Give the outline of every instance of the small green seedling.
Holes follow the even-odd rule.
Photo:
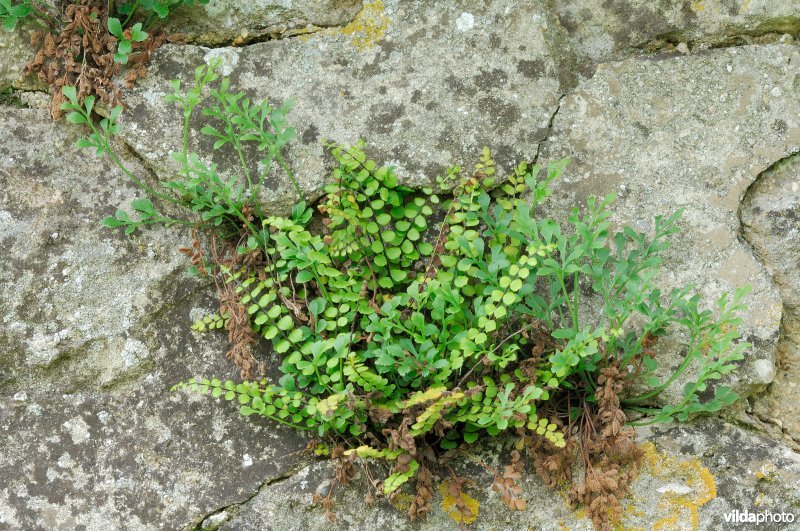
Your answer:
[[[114,57],[115,61],[121,64],[127,64],[131,52],[133,48],[133,43],[145,41],[148,37],[148,33],[142,30],[142,22],[137,23],[127,30],[123,30],[122,24],[118,18],[108,18],[108,31],[119,40],[117,51]]]

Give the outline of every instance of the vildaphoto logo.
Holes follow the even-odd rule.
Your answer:
[[[795,515],[792,513],[765,511],[753,512],[746,510],[742,511],[736,510],[724,514],[725,522],[734,524],[743,523],[765,524],[768,523],[793,523],[795,520]]]

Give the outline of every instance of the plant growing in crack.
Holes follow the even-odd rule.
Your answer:
[[[200,66],[188,90],[176,81],[168,98],[182,107],[184,122],[180,177],[155,190],[129,172],[110,148],[119,110],[95,125],[91,115],[92,99],[80,104],[74,93],[66,89],[68,120],[90,127],[90,135],[78,144],[108,155],[152,198],[186,207],[197,217],[180,219],[160,215],[148,198],[133,203],[138,220],[121,210],[103,223],[130,231],[151,222],[196,224],[193,246],[181,250],[190,256],[196,272],[213,277],[220,299],[220,312],[194,323],[196,329],[225,328],[233,345],[227,354],[241,367],[242,383],[196,377],[176,386],[237,402],[243,415],[257,415],[312,435],[314,452],[338,459],[334,485],[353,479],[356,459],[386,464],[380,493],[390,497],[415,484],[409,517],[421,517],[430,511],[435,479],[445,479],[452,512],[465,524],[477,517],[477,507],[462,490],[470,483],[454,476],[445,462],[455,453],[485,438],[507,434],[513,461],[501,472],[485,465],[494,477],[493,487],[512,511],[527,509],[519,483],[523,450],[548,484],[570,483],[570,500],[585,506],[599,528],[608,528],[620,517],[620,499],[627,491],[641,457],[631,425],[687,419],[692,415],[716,411],[738,398],[727,385],[712,385],[735,369],[747,346],[736,331],[746,287],[719,299],[714,313],[687,287],[662,294],[655,281],[669,238],[677,232],[680,213],[656,217],[651,236],[626,227],[612,235],[609,220],[613,196],[589,199],[584,210],[575,209],[564,225],[535,213],[551,194],[550,184],[566,170],[566,159],[542,167],[521,162],[510,176],[499,182],[490,150],[485,149],[472,172],[453,167],[431,188],[414,189],[401,184],[393,168],[368,159],[362,143],[352,146],[325,143],[337,166],[321,200],[313,209],[301,200],[286,217],[263,213],[257,196],[267,172],[251,174],[242,151],[243,142],[253,142],[265,153],[264,166],[276,163],[302,193],[281,151],[295,134],[285,120],[290,106],[257,105],[219,79],[212,66]],[[188,121],[197,107],[215,122],[200,131],[216,139],[214,149],[231,148],[242,165],[239,178],[224,179],[188,147]],[[675,371],[660,371],[653,351],[660,337],[679,328],[687,330],[690,338],[685,357]],[[279,379],[266,379],[250,348],[260,339],[268,340],[279,357]],[[690,366],[697,371],[677,403],[656,407],[652,401],[686,374]],[[331,517],[333,486],[328,496],[317,498]],[[583,309],[590,300],[600,309],[594,314]],[[578,460],[584,477],[572,477]]]
[[[34,75],[49,88],[52,98],[51,113],[55,118],[61,115],[60,105],[65,101],[61,88],[68,86],[76,87],[75,95],[80,102],[87,96],[91,96],[111,108],[123,101],[120,89],[112,79],[124,69],[125,85],[130,86],[138,79],[145,78],[150,55],[168,39],[159,24],[181,5],[206,4],[210,0],[149,0],[121,1],[85,0],[46,2],[38,0],[0,0],[0,22],[8,32],[26,23],[36,27],[30,42],[37,48],[37,55],[26,65],[26,73]]]

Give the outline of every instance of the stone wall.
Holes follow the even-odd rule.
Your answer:
[[[800,503],[800,390],[796,382],[800,367],[800,138],[800,50],[793,42],[800,28],[800,2],[792,0],[507,0],[490,2],[414,0],[340,1],[215,0],[178,13],[170,29],[182,32],[185,44],[164,45],[153,57],[147,78],[127,92],[119,146],[128,163],[150,179],[168,179],[176,169],[167,155],[181,143],[177,111],[163,101],[172,78],[188,79],[196,66],[218,56],[234,87],[253,97],[296,101],[290,118],[299,135],[286,155],[307,195],[318,196],[328,174],[321,138],[348,143],[364,137],[373,158],[393,163],[406,183],[424,183],[450,164],[471,164],[482,145],[490,145],[503,172],[522,159],[545,161],[567,156],[573,160],[547,208],[558,218],[590,194],[618,193],[613,222],[648,231],[654,214],[685,210],[663,277],[663,289],[694,282],[708,301],[745,283],[754,286],[742,331],[753,345],[731,385],[748,398],[716,418],[640,431],[649,455],[625,512],[626,527],[720,529],[729,510],[790,511]],[[136,191],[113,165],[70,147],[81,132],[36,108],[41,88],[22,74],[32,52],[24,29],[0,39],[0,130],[5,132],[0,155],[0,424],[0,529],[457,529],[447,513],[447,496],[436,494],[433,515],[412,525],[401,511],[384,500],[364,504],[365,481],[338,493],[336,525],[310,504],[312,494],[327,493],[331,464],[306,458],[303,437],[268,423],[239,417],[231,406],[167,390],[172,384],[196,374],[236,375],[222,355],[225,337],[191,333],[190,322],[214,308],[214,287],[189,277],[177,248],[192,240],[190,231],[177,228],[146,230],[131,239],[101,227],[98,220],[136,197]],[[542,486],[530,467],[524,483],[529,510],[512,514],[504,509],[484,471],[467,458],[453,465],[477,483],[468,493],[480,503],[477,529],[591,529],[585,515],[569,509],[560,493]],[[296,199],[289,182],[275,182],[262,199],[275,212],[285,211]],[[502,467],[508,442],[498,439],[475,450],[484,462]],[[667,364],[683,344],[678,336],[662,343],[659,354]],[[219,156],[220,170],[232,172],[232,161]],[[682,391],[677,381],[666,398]],[[192,136],[202,152],[211,148]]]

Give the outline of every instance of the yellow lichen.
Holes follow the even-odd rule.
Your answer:
[[[683,495],[678,495],[668,492],[664,494],[659,502],[659,507],[669,512],[670,516],[665,517],[658,520],[654,523],[653,530],[667,530],[686,529],[697,530],[699,527],[699,516],[697,512],[697,505],[690,499]]]
[[[760,481],[764,481],[771,482],[776,480],[778,471],[776,465],[770,462],[767,462],[762,465],[759,470],[755,472],[755,477]]]
[[[361,10],[352,21],[342,28],[327,28],[320,31],[316,27],[312,33],[299,36],[302,41],[306,41],[312,38],[339,35],[349,36],[353,45],[359,52],[371,48],[383,39],[389,24],[390,20],[385,14],[382,0],[375,0],[364,4]]]
[[[401,511],[406,511],[411,505],[414,499],[414,496],[404,493],[400,493],[390,497],[390,503],[397,509]]]
[[[687,470],[687,480],[695,489],[698,494],[692,501],[698,507],[716,498],[717,494],[715,478],[708,468],[704,467],[697,458],[683,464],[683,468]]]
[[[360,51],[373,47],[378,42],[382,39],[388,27],[389,19],[384,13],[384,8],[382,0],[374,0],[376,1],[366,3],[353,21],[340,30],[343,35],[352,36],[352,44]]]
[[[717,494],[715,478],[707,468],[697,459],[681,461],[674,457],[658,452],[653,443],[647,443],[643,445],[644,453],[644,469],[651,476],[659,479],[682,480],[687,487],[691,488],[691,494],[678,494],[668,491],[663,494],[659,500],[658,505],[659,512],[665,515],[654,522],[653,526],[654,530],[690,529],[695,530],[699,529],[699,521],[698,508],[715,498]]]
[[[442,505],[442,509],[444,513],[457,523],[466,524],[473,523],[477,517],[480,503],[463,492],[460,492],[458,499],[449,494],[449,481],[444,481],[438,487],[443,498]],[[465,506],[467,511],[462,512],[456,506],[460,500],[459,504]]]
[[[756,497],[754,501],[754,505],[755,507],[759,507],[769,500],[769,498],[763,493],[759,493]]]
[[[674,529],[677,524],[679,516],[675,514],[674,516],[668,517],[663,518],[655,522],[653,526],[653,531],[659,531],[663,530]]]
[[[629,504],[626,508],[625,514],[632,516],[636,516],[641,517],[646,516],[645,512],[636,508],[634,504]]]
[[[644,465],[647,469],[651,470],[655,469],[661,465],[661,455],[657,451],[653,443],[645,443],[642,447],[644,451]]]
[[[646,512],[637,508],[636,505],[636,497],[632,495],[625,500],[623,502],[624,511],[620,522],[615,523],[615,531],[647,531],[643,528],[625,524],[624,521],[635,517],[642,518],[647,516]]]

